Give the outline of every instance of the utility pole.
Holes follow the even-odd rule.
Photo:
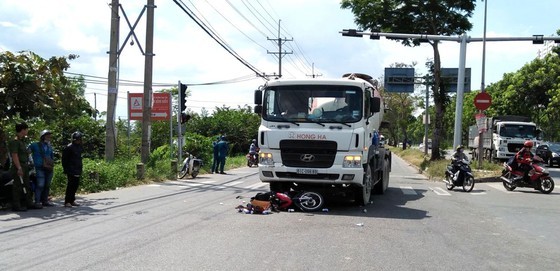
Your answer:
[[[152,99],[152,86],[153,64],[153,47],[154,25],[154,9],[155,7],[154,0],[147,0],[147,4],[146,47],[145,60],[144,83],[143,111],[142,126],[142,135],[141,158],[141,162],[145,164],[148,162],[150,153],[151,123]]]
[[[312,73],[311,75],[307,75],[307,76],[311,76],[313,78],[318,77],[323,75],[321,74],[315,74],[314,69],[314,63],[312,63]]]
[[[120,18],[119,15],[119,0],[112,0],[111,7],[111,27],[110,42],[109,61],[108,84],[107,116],[106,123],[105,160],[110,161],[114,160],[115,146],[115,113],[118,90],[117,84],[118,58],[118,46]]]
[[[282,76],[282,60],[283,54],[291,54],[294,52],[285,52],[287,51],[282,52],[282,44],[287,41],[293,41],[293,39],[289,39],[285,38],[283,40],[280,36],[280,24],[281,20],[279,20],[278,27],[278,37],[277,39],[273,39],[267,38],[267,40],[273,40],[277,41],[278,47],[279,48],[278,52],[269,52],[267,49],[267,53],[270,54],[276,54],[278,55],[279,63],[279,68],[278,77],[281,78]]]

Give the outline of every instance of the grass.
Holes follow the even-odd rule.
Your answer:
[[[445,159],[434,161],[429,161],[430,157],[425,155],[422,151],[412,148],[405,149],[394,147],[388,147],[395,154],[416,167],[424,174],[433,179],[441,179],[444,177],[444,173],[447,167],[450,163],[450,160],[445,160]],[[473,161],[471,165],[475,178],[478,179],[499,176],[502,168],[500,164],[491,163],[483,160],[482,167],[479,170],[477,161]]]

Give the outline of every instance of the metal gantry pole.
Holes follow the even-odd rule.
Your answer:
[[[481,93],[485,92],[485,62],[486,52],[485,54],[486,48],[486,38],[487,16],[487,4],[488,0],[485,1],[484,15],[483,38],[482,43],[483,47],[482,52],[482,61],[481,84]],[[478,168],[481,169],[482,167],[482,155],[484,139],[484,134],[483,132],[480,128],[478,138],[479,138],[478,147]],[[479,114],[483,114],[483,110],[479,110]],[[490,156],[491,158],[491,153]]]

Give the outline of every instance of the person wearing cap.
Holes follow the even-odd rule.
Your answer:
[[[62,163],[64,174],[66,174],[68,181],[66,189],[64,206],[66,207],[81,206],[74,201],[76,200],[75,195],[78,189],[83,168],[82,157],[82,140],[83,134],[77,131],[72,134],[71,138],[72,142],[65,147],[62,154]]]
[[[218,162],[216,170],[217,172],[219,168],[219,173],[222,174],[226,174],[224,171],[225,164],[227,155],[229,149],[229,145],[228,144],[225,136],[221,136],[220,140],[217,144],[216,146],[218,151]]]
[[[29,160],[29,155],[26,140],[29,128],[25,122],[15,124],[16,137],[12,140],[8,142],[8,148],[11,159],[11,165],[10,172],[14,179],[12,190],[12,201],[13,199],[12,209],[17,212],[27,211],[27,208],[35,208],[32,197],[32,192],[30,191],[29,168],[28,164]]]
[[[55,206],[49,201],[50,187],[53,177],[54,157],[53,150],[51,143],[52,132],[49,130],[43,130],[40,134],[40,141],[30,144],[29,148],[31,152],[34,164],[36,175],[36,181],[34,194],[35,196],[35,206],[39,208],[42,207],[48,207]]]

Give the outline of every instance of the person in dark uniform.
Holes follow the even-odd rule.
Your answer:
[[[75,195],[78,189],[83,168],[82,159],[82,138],[83,136],[81,132],[76,131],[71,135],[72,142],[65,147],[62,154],[62,163],[64,174],[66,174],[68,181],[66,189],[64,206],[66,207],[81,206],[74,201],[76,200]]]
[[[15,125],[16,134],[16,138],[8,143],[8,149],[12,159],[12,162],[10,172],[14,179],[12,190],[12,201],[13,199],[12,209],[18,212],[27,210],[27,208],[35,208],[32,197],[33,196],[31,190],[29,176],[29,168],[28,164],[29,160],[29,154],[27,150],[27,145],[25,141],[27,136],[29,127],[26,123],[23,122]]]
[[[220,140],[217,144],[218,156],[218,165],[216,169],[217,171],[219,167],[219,173],[222,174],[226,174],[224,171],[225,164],[227,155],[229,148],[227,141],[225,136],[221,136]]]

